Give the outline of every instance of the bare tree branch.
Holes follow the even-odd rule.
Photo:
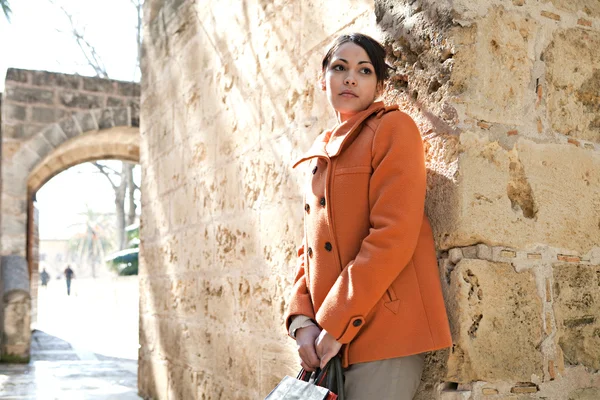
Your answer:
[[[141,33],[142,25],[142,19],[143,15],[142,14],[143,0],[130,0],[132,4],[136,9],[137,15],[136,33],[137,49],[136,66],[135,68],[137,72],[141,67],[141,62],[142,40],[142,31]]]
[[[70,34],[74,37],[78,46],[86,59],[88,66],[94,69],[95,72],[98,77],[109,78],[106,68],[103,63],[94,46],[89,43],[85,38],[85,29],[80,30],[77,25],[72,14],[67,11],[62,5],[56,3],[55,0],[47,0],[52,4],[60,8],[69,21],[71,28]]]
[[[116,171],[106,166],[102,165],[97,162],[91,162],[89,163],[93,165],[99,169],[100,173],[102,173],[109,181],[114,190],[117,191],[119,186],[116,185],[111,178],[111,174],[107,171],[113,171],[111,172],[116,173]],[[120,176],[120,172],[116,174]]]

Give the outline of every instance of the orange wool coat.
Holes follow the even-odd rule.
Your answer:
[[[302,315],[309,317],[343,344],[342,353],[344,365],[405,356],[447,347],[452,344],[446,311],[442,295],[431,227],[424,211],[426,180],[423,144],[417,127],[409,116],[393,107],[386,107],[379,101],[364,111],[318,137],[311,148],[295,165],[310,163],[305,194],[304,242],[298,251],[298,265],[288,310],[285,318],[288,330],[293,316]]]

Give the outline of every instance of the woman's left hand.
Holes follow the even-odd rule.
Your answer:
[[[342,344],[336,341],[334,337],[327,332],[324,328],[320,333],[315,342],[316,351],[321,363],[320,364],[320,368],[323,369],[329,361],[329,360],[337,355],[341,348]]]

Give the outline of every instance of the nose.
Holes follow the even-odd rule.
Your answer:
[[[357,84],[357,83],[353,75],[352,74],[348,74],[344,80],[344,84],[350,86],[356,86]]]

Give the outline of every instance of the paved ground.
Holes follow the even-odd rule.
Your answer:
[[[120,400],[141,399],[137,395],[137,309],[137,282],[130,279],[116,282],[74,280],[72,296],[67,296],[64,282],[54,281],[46,288],[39,288],[38,319],[33,336],[31,351],[31,361],[28,365],[0,364],[0,399],[26,400],[106,400],[111,399]]]
[[[28,365],[10,364],[0,364],[0,399],[15,400],[28,399],[59,400],[92,399],[96,400],[113,399],[123,400],[140,399],[137,395],[137,361],[107,357],[97,354],[74,349],[68,342],[40,331],[34,331],[32,346],[31,361]]]

